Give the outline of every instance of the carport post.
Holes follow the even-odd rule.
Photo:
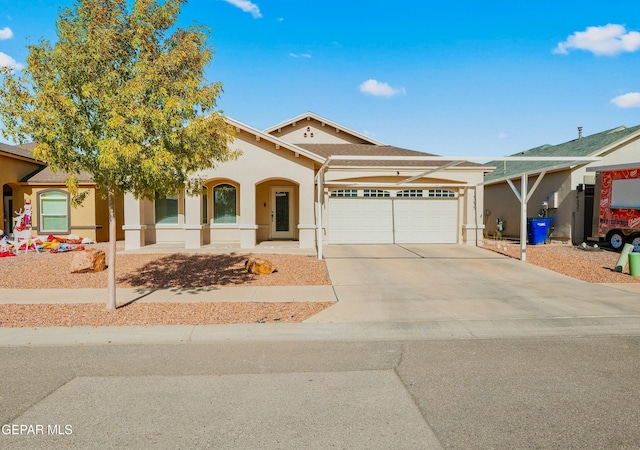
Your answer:
[[[524,172],[521,176],[521,190],[520,194],[521,212],[520,237],[520,245],[521,261],[526,261],[526,254],[527,232],[527,202],[528,198],[527,193],[527,186],[528,176]]]
[[[316,177],[317,185],[317,201],[316,224],[316,229],[317,233],[316,235],[317,255],[319,260],[323,260],[323,228],[322,205],[322,201],[324,198],[324,173],[332,157],[330,155],[319,169]]]

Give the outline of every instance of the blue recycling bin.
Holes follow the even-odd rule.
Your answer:
[[[529,218],[527,223],[528,237],[528,244],[533,245],[543,244],[549,235],[549,231],[552,218]]]

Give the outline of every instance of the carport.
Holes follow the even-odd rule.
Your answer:
[[[323,211],[325,199],[325,186],[345,189],[350,188],[356,191],[358,187],[377,192],[375,197],[356,199],[347,196],[340,198],[328,198],[328,214],[333,223],[328,235],[330,243],[456,243],[460,217],[458,204],[447,197],[410,197],[411,190],[444,191],[448,188],[463,189],[468,193],[472,193],[474,200],[474,220],[476,228],[481,221],[475,206],[477,188],[485,184],[449,185],[445,183],[411,183],[421,178],[466,162],[498,161],[566,161],[568,166],[581,162],[598,161],[599,157],[521,157],[515,156],[503,157],[469,156],[460,157],[432,156],[417,157],[389,156],[331,155],[325,161],[316,174],[317,199],[316,220],[318,258],[322,260],[323,234]],[[325,182],[325,174],[331,161],[422,161],[443,163],[440,167],[435,167],[397,182],[348,182]],[[544,172],[538,176],[532,187],[528,188],[528,173],[521,174],[519,191],[510,177],[507,181],[521,204],[521,225],[520,230],[521,260],[526,261],[527,213],[527,202],[544,176]],[[398,192],[408,192],[410,196],[398,198]],[[391,196],[391,190],[396,190],[396,197]],[[451,229],[457,234],[455,238],[451,233]]]

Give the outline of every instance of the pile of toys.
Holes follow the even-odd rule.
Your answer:
[[[32,237],[32,211],[30,202],[27,200],[23,209],[17,212],[13,220],[14,226],[13,237],[12,239],[0,229],[0,257],[16,256],[21,251],[26,252],[30,250],[38,252],[45,250],[49,250],[53,253],[60,253],[85,249],[84,244],[93,244],[92,240],[88,238],[84,238],[74,235],[69,235],[65,238],[50,235],[45,238]]]

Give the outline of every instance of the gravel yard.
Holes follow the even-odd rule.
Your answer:
[[[550,244],[546,245],[528,245],[526,250],[527,262],[589,283],[640,283],[640,277],[630,277],[628,264],[622,272],[615,272],[615,267],[620,254],[616,252],[604,249],[597,251],[567,244]],[[487,240],[485,248],[516,258],[520,260],[520,244],[506,241]]]
[[[102,299],[98,303],[63,305],[17,304],[0,305],[0,327],[82,326],[165,325],[187,325],[278,322],[301,322],[333,304],[324,302],[256,303],[133,303],[112,311],[106,311]],[[155,254],[120,253],[118,248],[116,267],[117,286],[123,288],[154,288],[159,289],[232,287],[237,286],[266,286],[329,285],[330,281],[325,262],[311,256],[272,254],[254,255],[270,261],[277,267],[277,272],[260,276],[248,273],[243,265],[250,255],[228,254],[187,254],[183,253]],[[107,271],[94,274],[70,274],[70,268],[74,252],[56,254],[45,251],[40,253],[30,252],[0,259],[0,288],[8,289],[107,288]],[[103,243],[86,248],[107,248]]]

